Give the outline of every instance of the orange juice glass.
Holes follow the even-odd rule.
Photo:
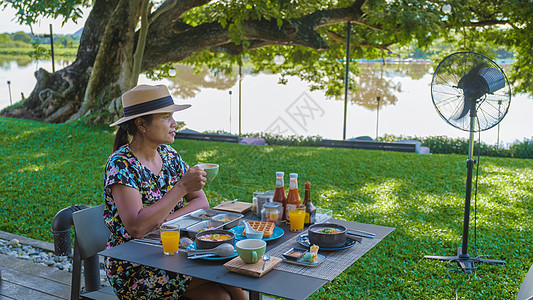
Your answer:
[[[160,230],[160,234],[161,240],[163,247],[163,251],[165,255],[173,255],[178,253],[179,245],[180,233],[180,229],[179,225],[169,225],[165,226],[161,226]]]
[[[305,207],[302,206],[297,208],[290,211],[289,212],[290,231],[296,232],[300,232],[302,231],[304,227],[305,215]]]

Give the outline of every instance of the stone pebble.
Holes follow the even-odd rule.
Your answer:
[[[15,238],[8,241],[9,240],[0,239],[0,253],[9,256],[14,257],[46,266],[53,267],[63,271],[72,272],[72,257],[68,256],[58,256],[51,252],[33,246],[21,244],[18,239]],[[102,264],[100,264],[100,277],[102,283],[107,284],[106,274]],[[82,275],[83,273],[83,267],[82,269]]]

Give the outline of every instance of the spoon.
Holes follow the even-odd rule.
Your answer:
[[[186,237],[182,237],[184,238],[180,238],[179,243],[179,248],[181,248],[186,249],[189,245],[193,243],[194,242],[190,239]]]
[[[234,245],[232,245],[228,243],[224,243],[212,249],[192,249],[188,250],[188,255],[198,254],[202,253],[203,254],[213,254],[224,257],[225,256],[229,256],[233,254],[235,250],[233,246]]]
[[[264,232],[262,231],[256,230],[247,222],[249,221],[243,220],[244,226],[245,224],[245,229],[246,235],[250,234],[255,235],[261,234]]]
[[[265,266],[267,261],[270,261],[270,254],[265,253],[263,257],[264,261],[264,263],[262,269],[263,271],[265,268]]]

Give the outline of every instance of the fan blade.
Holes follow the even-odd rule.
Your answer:
[[[468,112],[475,109],[475,100],[471,99],[473,98],[465,97],[464,100],[461,112],[456,114],[452,117],[452,119],[457,120],[459,120],[466,116]]]

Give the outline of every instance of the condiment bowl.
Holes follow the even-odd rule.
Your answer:
[[[195,238],[196,242],[196,249],[211,249],[216,247],[221,244],[225,243],[229,243],[234,246],[235,238],[234,233],[228,230],[215,229],[213,230],[208,230],[201,232],[197,233]],[[205,239],[209,237],[214,237],[217,235],[220,237],[228,237],[225,239],[221,240],[217,240]]]
[[[320,247],[327,248],[338,248],[344,246],[346,242],[346,237],[347,229],[345,226],[337,224],[321,223],[317,224],[314,224],[309,227],[308,234],[309,242],[312,246],[314,244]]]

